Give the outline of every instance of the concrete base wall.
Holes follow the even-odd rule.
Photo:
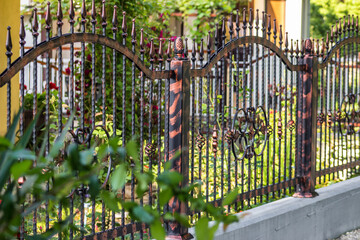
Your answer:
[[[343,233],[360,227],[360,176],[352,179],[316,190],[319,196],[311,199],[300,199],[290,197],[260,206],[237,215],[240,217],[245,214],[238,223],[231,224],[224,233],[221,224],[214,238],[220,240],[220,239],[233,240],[237,239],[246,240],[257,240],[261,239],[272,240],[317,240],[332,239],[337,237]],[[189,231],[195,236],[194,228]]]

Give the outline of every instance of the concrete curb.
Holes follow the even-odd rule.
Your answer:
[[[360,227],[360,177],[351,179],[316,190],[319,196],[309,199],[302,199],[289,197],[251,209],[242,213],[236,214],[240,217],[244,215],[238,223],[229,225],[225,233],[221,224],[214,238],[218,240],[222,239],[233,240],[237,239],[246,240],[258,240],[262,239],[271,240],[320,240],[336,238],[343,233]],[[195,236],[195,230],[192,228],[188,231]]]

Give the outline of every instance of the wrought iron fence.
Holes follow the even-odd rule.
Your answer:
[[[293,194],[298,197],[311,197],[315,195],[314,185],[331,179],[358,173],[359,120],[358,57],[358,18],[348,17],[341,20],[321,44],[316,40],[297,41],[289,40],[281,25],[278,30],[276,20],[264,12],[243,11],[222,21],[214,33],[209,32],[206,41],[194,39],[190,52],[187,39],[177,38],[173,47],[170,39],[150,40],[150,52],[146,53],[143,29],[138,38],[135,20],[132,21],[131,36],[128,36],[126,17],[124,12],[121,25],[122,39],[117,39],[119,28],[117,12],[115,6],[111,27],[113,34],[112,38],[106,36],[107,20],[103,4],[100,23],[93,4],[90,23],[92,27],[92,33],[86,33],[87,11],[84,5],[81,14],[81,32],[74,32],[75,16],[72,3],[69,12],[70,33],[62,34],[63,16],[60,0],[57,15],[58,36],[51,36],[50,4],[46,12],[46,41],[38,43],[39,30],[36,9],[34,9],[32,26],[33,48],[24,52],[25,26],[22,16],[20,35],[21,57],[15,61],[11,62],[12,44],[9,26],[6,47],[9,67],[0,75],[0,87],[7,86],[7,126],[11,124],[11,114],[15,106],[11,105],[11,79],[20,72],[20,106],[25,106],[28,101],[25,86],[25,69],[32,67],[30,109],[21,113],[19,136],[23,134],[28,118],[32,119],[38,111],[42,102],[45,107],[43,113],[47,137],[46,154],[56,134],[61,134],[68,112],[78,112],[69,132],[72,140],[80,144],[87,144],[95,138],[105,141],[112,136],[121,136],[120,146],[134,138],[139,144],[140,161],[143,171],[162,172],[165,162],[172,161],[172,167],[185,177],[183,184],[201,181],[200,191],[192,194],[205,196],[206,201],[218,206],[228,192],[237,187],[241,190],[235,202],[227,206],[229,212],[236,212],[274,198]],[[104,203],[88,199],[85,186],[69,195],[71,222],[86,230],[75,234],[70,228],[69,239],[79,237],[88,239],[144,236],[145,225],[128,220],[126,212],[116,213],[106,209]],[[149,185],[149,191],[145,198],[136,199],[134,174],[119,196],[124,199],[161,207],[158,201],[159,189],[154,185]],[[31,219],[26,219],[20,231],[20,239],[24,233],[37,235],[39,222],[45,222],[45,230],[50,228],[49,212],[47,206],[35,210]],[[57,86],[50,82],[51,60],[49,53],[53,48],[58,50]],[[186,235],[187,229],[180,227],[179,223],[173,222],[167,225],[168,238]],[[167,210],[188,214],[192,222],[202,213],[189,211],[184,205],[173,203]],[[68,72],[64,69],[62,50],[63,45],[70,45],[70,56]],[[31,148],[35,150],[39,147],[41,128],[36,126],[33,131]],[[39,75],[37,58],[44,53],[46,57],[46,73]],[[105,167],[105,186],[114,166],[109,158]],[[43,100],[39,100],[38,86],[41,81],[45,84]],[[58,204],[57,221],[63,220],[62,204]],[[79,54],[74,53],[75,42],[81,42],[81,50]],[[95,48],[99,44],[102,48],[102,56],[95,56]],[[127,37],[131,37],[131,48],[125,45]],[[97,59],[102,61],[101,68],[95,69]],[[105,54],[107,48],[113,49],[111,56]],[[98,34],[96,28],[100,24],[103,32]],[[91,54],[86,56],[86,47],[91,48]],[[64,74],[68,74],[68,81],[62,81]],[[76,205],[80,205],[79,211],[73,211]]]

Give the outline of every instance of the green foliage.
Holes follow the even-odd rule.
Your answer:
[[[208,31],[215,31],[215,23],[219,21],[222,17],[230,14],[234,10],[236,6],[247,7],[248,1],[240,0],[242,1],[230,0],[220,0],[216,1],[212,0],[185,0],[175,1],[163,0],[159,0],[160,5],[163,7],[163,12],[169,14],[176,12],[182,13],[187,27],[191,33],[187,37],[199,39],[205,37],[208,33]],[[187,20],[191,16],[195,16],[195,19],[189,24]]]
[[[310,19],[310,33],[311,37],[316,38],[322,38],[322,37],[326,38],[326,33],[331,31],[331,25],[335,25],[338,19],[348,15],[352,15],[356,16],[360,15],[360,2],[351,0],[311,0],[310,3],[311,10]]]
[[[198,239],[210,239],[221,222],[226,226],[231,223],[239,220],[236,216],[225,214],[225,206],[233,202],[237,194],[237,188],[225,198],[222,206],[216,208],[210,204],[205,202],[201,196],[193,197],[191,192],[195,190],[199,191],[199,183],[181,188],[179,187],[183,177],[178,173],[170,170],[168,165],[162,173],[155,179],[151,171],[143,173],[139,162],[136,143],[129,141],[125,150],[118,146],[119,138],[114,138],[109,140],[108,144],[103,144],[95,148],[83,149],[73,143],[67,146],[64,144],[65,136],[73,117],[71,116],[62,133],[53,144],[48,155],[44,156],[44,151],[34,152],[26,149],[27,144],[31,137],[32,130],[39,115],[39,113],[21,138],[17,140],[15,134],[20,115],[18,114],[5,137],[0,137],[0,238],[5,240],[18,234],[22,219],[29,220],[34,210],[38,209],[38,214],[44,214],[43,206],[48,203],[50,216],[56,216],[58,209],[53,206],[62,202],[64,210],[68,208],[67,204],[69,193],[83,185],[88,186],[89,197],[98,202],[104,202],[108,209],[119,214],[123,208],[128,213],[132,220],[148,224],[152,233],[152,237],[156,239],[165,239],[165,231],[162,225],[162,221],[177,221],[184,226],[190,227],[189,218],[184,215],[159,212],[156,205],[150,206],[144,206],[137,202],[123,200],[116,195],[124,187],[127,171],[132,171],[136,185],[136,193],[140,198],[149,190],[149,186],[155,182],[159,188],[162,201],[161,204],[166,204],[171,198],[175,198],[182,202],[188,203],[191,211],[200,211],[214,220],[216,224],[209,228],[207,224],[209,220],[203,216],[195,225]],[[70,216],[65,215],[64,221],[52,222],[49,230],[37,234],[36,239],[46,239],[55,237],[60,233],[66,238],[70,227],[74,230],[75,234],[86,230],[70,224]],[[117,165],[111,174],[110,181],[111,187],[102,188],[100,183],[102,163],[94,161],[94,153],[97,153],[97,159],[106,159],[109,154]],[[65,158],[62,165],[55,164],[54,159],[61,155]],[[35,239],[30,232],[25,234],[27,239]],[[126,154],[132,159],[132,163],[124,160]],[[42,225],[40,216],[38,225]],[[64,147],[67,154],[63,156]]]

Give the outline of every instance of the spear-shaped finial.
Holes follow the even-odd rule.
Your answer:
[[[171,38],[169,38],[168,41],[168,45],[166,53],[167,55],[167,61],[170,62],[171,60]]]
[[[61,0],[58,0],[58,4],[57,15],[58,22],[57,23],[60,28],[63,24],[62,19],[63,21],[63,16],[62,7]]]
[[[351,30],[354,34],[355,27],[354,26],[354,15],[352,15],[351,24]]]
[[[95,0],[92,0],[92,8],[91,12],[92,22],[95,22],[96,24],[96,16],[97,14],[96,13]]]
[[[331,26],[331,31],[330,42],[333,43],[334,39],[334,25]]]
[[[300,50],[303,57],[305,53],[305,41],[303,40],[301,40],[301,46],[300,44],[301,49]]]
[[[326,51],[328,51],[329,47],[329,31],[327,31],[326,42]]]
[[[236,29],[238,39],[240,36],[239,37],[240,25],[239,15],[239,11],[237,8],[236,21]]]
[[[226,23],[226,19],[227,18],[223,17],[222,22],[222,45],[225,45],[226,33],[226,26],[225,21]]]
[[[136,43],[136,32],[135,19],[133,19],[132,22],[132,32],[131,30],[132,44],[135,45]]]
[[[253,11],[251,7],[249,10],[249,27],[250,33],[251,35],[251,31],[253,27],[252,23],[253,25]]]
[[[266,19],[266,15],[264,11],[262,11],[262,29],[263,37],[266,38],[266,21],[267,23]]]
[[[299,53],[299,42],[300,41],[296,40],[296,47],[295,51],[296,53],[296,57],[298,57]]]
[[[47,2],[47,8],[45,18],[45,22],[46,24],[45,29],[49,31],[51,28],[51,22],[52,22],[50,10],[50,2]]]
[[[123,17],[122,26],[123,36],[126,36],[127,35],[127,31],[126,18],[126,13],[127,12],[123,11]]]
[[[256,9],[256,13],[255,24],[256,34],[258,37],[259,23],[259,9]]]
[[[348,15],[348,19],[347,26],[348,33],[350,36],[351,24],[351,19],[350,15]]]
[[[20,30],[19,34],[20,40],[20,44],[23,45],[26,43],[25,40],[26,34],[24,22],[24,17],[22,14],[20,17]]]
[[[192,59],[191,59],[195,64],[196,58],[196,46],[195,48],[196,45],[195,38],[193,38],[192,53]]]
[[[214,41],[215,47],[216,52],[218,49],[218,43],[219,31],[218,26],[219,28],[218,23],[215,24],[216,27],[214,37],[215,43]]]
[[[274,22],[273,33],[274,42],[276,45],[277,32],[276,21],[275,17],[273,21]]]
[[[294,50],[293,43],[294,45],[293,40],[293,39],[291,39],[290,48],[290,57],[293,57]]]
[[[68,11],[70,20],[69,22],[73,22],[75,17],[75,13],[74,9],[73,0],[70,0],[70,2],[69,13]]]
[[[201,63],[201,66],[204,59],[204,51],[203,42],[203,38],[201,38],[200,48],[199,55],[200,56],[199,59]]]
[[[82,3],[81,14],[81,18],[82,16],[81,23],[83,24],[83,27],[85,23],[86,21],[86,17],[87,13],[85,0],[83,0]],[[83,28],[83,31],[85,31],[84,27]]]
[[[163,62],[163,43],[162,39],[159,39],[159,48],[158,52],[159,58],[159,62]]]
[[[12,46],[13,48],[11,37],[11,28],[9,25],[7,28],[7,32],[6,47],[7,53],[6,51],[6,55],[10,60],[10,58],[12,55]]]
[[[106,14],[105,1],[106,0],[103,0],[102,3],[102,10],[101,14],[102,22],[102,26],[105,27],[107,26],[107,21],[106,23],[107,18]]]
[[[271,16],[272,15],[268,14],[268,33],[267,31],[268,36],[268,40],[270,40],[271,30]]]
[[[319,56],[320,52],[320,42],[319,41],[321,40],[317,39],[316,40],[316,44],[315,51],[317,56]]]
[[[233,22],[232,17],[233,19],[233,15],[231,12],[230,15],[228,23],[229,32],[230,36],[230,40],[232,40],[233,28]]]
[[[188,50],[189,52],[188,45],[188,38],[183,39],[185,40],[184,49],[184,58],[187,59],[188,55]]]
[[[343,29],[344,37],[345,37],[347,29],[347,25],[346,16],[344,16],[343,21]]]
[[[285,52],[289,51],[288,50],[288,32],[286,32],[285,35]]]
[[[355,29],[357,36],[358,34],[359,28],[358,30],[359,23],[358,25],[359,22],[358,17],[357,15],[356,20]]]
[[[246,30],[247,26],[246,17],[246,8],[243,8],[243,33],[245,37],[246,35]]]
[[[325,53],[325,40],[326,39],[322,38],[322,43],[321,52],[320,56],[323,57]]]
[[[33,13],[33,20],[32,24],[33,36],[37,36],[39,35],[38,30],[39,26],[38,23],[37,8],[34,8]]]
[[[279,41],[280,47],[280,49],[283,42],[282,39],[283,41],[282,29],[282,25],[280,25],[279,37]]]
[[[113,11],[113,16],[112,21],[113,29],[112,27],[113,31],[113,32],[117,32],[118,30],[118,26],[117,11],[117,7],[116,5],[112,8],[114,8]]]
[[[144,51],[144,39],[143,32],[143,28],[141,28],[140,33],[140,41],[139,46],[140,44],[140,52],[143,53],[144,53],[145,49]]]
[[[211,52],[211,31],[208,31],[207,42],[207,46],[208,56]]]
[[[154,62],[155,52],[154,46],[154,42],[153,38],[151,38],[150,51],[149,53],[150,57],[150,62],[152,63]]]

